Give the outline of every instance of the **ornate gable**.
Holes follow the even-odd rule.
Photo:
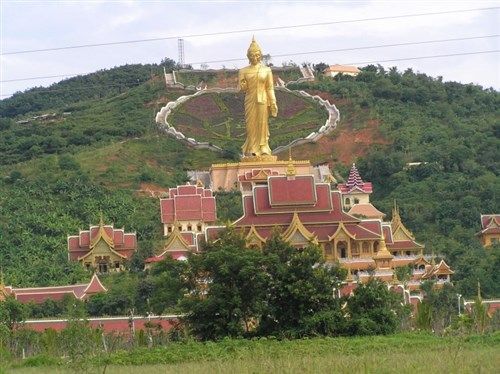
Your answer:
[[[454,273],[444,260],[441,260],[439,264],[435,267],[434,272],[435,275],[449,275]]]
[[[78,258],[78,260],[83,260],[91,256],[98,256],[103,257],[108,256],[114,259],[124,259],[128,258],[124,255],[115,251],[114,247],[115,247],[114,241],[112,235],[109,234],[104,224],[102,216],[101,216],[98,230],[96,235],[92,239],[92,227],[90,231],[91,237],[89,248],[89,251],[84,255]],[[109,226],[112,232],[113,234],[113,227]]]
[[[284,231],[282,235],[283,239],[292,243],[293,244],[306,244],[310,242],[317,244],[317,239],[315,235],[308,230],[301,222],[297,212],[294,213],[292,220],[288,228]]]
[[[188,242],[184,238],[178,228],[178,225],[174,223],[174,227],[173,231],[169,235],[165,243],[164,249],[164,253],[172,251],[190,251],[190,246]]]
[[[247,247],[250,247],[257,246],[261,249],[262,244],[267,240],[261,236],[256,230],[254,225],[253,224],[250,228],[250,229],[245,238],[245,240]]]
[[[331,241],[335,239],[345,239],[350,238],[354,240],[356,240],[356,236],[350,233],[345,226],[343,222],[340,222],[335,233],[328,237],[329,241]]]

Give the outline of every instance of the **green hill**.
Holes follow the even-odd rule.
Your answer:
[[[37,88],[0,102],[0,263],[7,282],[17,285],[42,285],[77,281],[89,276],[77,265],[68,263],[66,253],[66,236],[97,221],[100,212],[115,225],[138,233],[140,250],[131,267],[137,266],[162,243],[158,201],[139,192],[144,185],[165,189],[185,180],[185,170],[205,168],[221,160],[217,154],[204,150],[194,150],[159,133],[153,121],[155,113],[169,101],[188,93],[179,89],[165,89],[160,65],[130,65],[67,80],[45,89]],[[473,235],[479,230],[479,214],[499,212],[499,93],[477,86],[446,82],[409,71],[402,73],[369,66],[356,78],[342,77],[296,86],[331,98],[341,111],[340,131],[349,130],[341,136],[354,139],[369,127],[372,134],[385,140],[353,155],[364,179],[374,182],[375,191],[371,199],[378,208],[388,213],[395,198],[400,206],[403,220],[430,252],[444,255],[456,271],[454,279],[461,293],[471,296],[479,279],[486,296],[500,296],[500,259],[498,248],[485,252]],[[234,107],[241,99],[236,95],[210,98],[220,109],[212,118],[188,108],[188,102],[173,117],[181,127],[180,118],[184,115],[215,126],[231,118],[237,122],[243,118]],[[333,162],[336,169],[345,175],[349,165],[333,160],[347,160],[333,151],[340,134],[336,132],[325,138],[317,147],[309,146],[301,151],[300,156]],[[306,126],[316,120],[315,107],[311,107],[306,117],[297,102],[288,121],[296,121]],[[219,196],[220,205],[228,208],[227,199],[235,196]],[[192,118],[181,131],[192,131]],[[418,167],[405,167],[408,162],[422,162]]]

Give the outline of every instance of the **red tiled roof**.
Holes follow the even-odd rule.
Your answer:
[[[90,283],[61,286],[27,288],[11,288],[11,292],[17,300],[23,303],[31,302],[42,303],[46,300],[52,300],[57,301],[63,299],[66,294],[80,299],[85,299],[88,295],[107,291],[106,290],[95,274],[89,282]]]
[[[124,230],[115,230],[113,234],[113,240],[115,245],[122,245],[124,242]]]
[[[389,249],[411,249],[422,248],[422,246],[415,242],[410,240],[405,240],[401,241],[395,241],[392,243],[386,243]]]
[[[306,205],[292,204],[288,205],[284,204],[278,204],[272,205],[270,198],[271,193],[267,186],[259,186],[254,188],[254,196],[256,212],[258,214],[270,214],[294,211],[301,212],[301,211],[308,212],[331,211],[333,207],[331,198],[329,185],[325,184],[316,184],[315,201],[314,205]]]
[[[481,233],[484,234],[500,234],[500,215],[496,214],[489,214],[487,215],[481,215]]]
[[[191,185],[185,185],[169,189],[169,198],[160,199],[161,217],[161,222],[165,224],[171,224],[177,221],[202,221],[210,223],[216,221],[216,203],[211,190]]]
[[[393,239],[391,226],[389,225],[384,225],[382,226],[386,245],[390,246],[389,245],[393,244]]]
[[[340,288],[340,295],[343,296],[350,296],[358,286],[358,284],[353,282],[345,284]]]
[[[271,206],[279,206],[312,205],[316,204],[317,200],[314,178],[312,175],[305,175],[292,178],[286,176],[273,176],[268,178],[268,183],[269,201]]]
[[[90,232],[88,231],[81,231],[79,237],[79,246],[81,247],[85,247],[89,245],[90,245]]]
[[[88,295],[93,294],[104,292],[108,291],[107,290],[102,284],[96,274],[94,274],[91,280],[83,292],[83,293]]]
[[[104,232],[105,232],[113,243],[113,250],[119,254],[126,257],[130,257],[137,248],[137,239],[135,233],[127,233],[125,234],[123,229],[114,229],[113,225],[103,225]],[[80,231],[78,236],[68,236],[67,242],[70,260],[76,260],[89,252],[92,241],[99,237],[99,226],[90,226],[89,230]]]
[[[193,220],[202,220],[202,205],[201,207],[202,195],[178,195],[174,197],[175,212],[175,216],[176,220],[180,221]]]

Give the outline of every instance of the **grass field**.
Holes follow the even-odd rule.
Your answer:
[[[94,364],[86,369],[91,372],[122,373],[285,373],[435,373],[493,373],[500,365],[500,334],[493,335],[482,337],[454,337],[442,338],[425,334],[402,334],[390,336],[343,338],[319,338],[287,341],[269,340],[227,340],[216,343],[174,343],[166,347],[150,349],[140,349],[130,352],[118,352],[105,359],[110,364],[105,368],[103,364]],[[21,367],[9,369],[8,373],[68,373],[82,370],[81,365],[78,369],[69,367],[25,367],[31,363],[28,361]]]

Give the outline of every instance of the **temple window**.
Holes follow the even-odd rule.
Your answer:
[[[346,198],[345,200],[345,204],[348,205],[350,205],[350,198]]]
[[[406,251],[406,255],[409,256],[411,255],[411,251]]]
[[[358,198],[354,198],[354,204],[359,204],[359,199]]]
[[[200,232],[202,231],[202,226],[203,225],[199,224],[197,226],[197,231]]]
[[[119,262],[115,262],[115,264],[114,265],[116,270],[119,270],[120,268],[120,263]]]
[[[347,243],[343,241],[342,241],[337,244],[337,252],[339,257],[342,258],[346,258],[347,256]]]
[[[171,233],[172,232],[172,228],[173,227],[169,226],[167,228],[168,233]]]
[[[397,256],[397,252],[392,252],[393,257],[394,256]]]
[[[187,231],[192,231],[192,225],[190,224],[188,224],[187,229]]]
[[[421,264],[423,265],[418,266],[418,269],[422,271],[426,270],[425,269],[425,265]]]
[[[108,271],[108,264],[104,262],[102,262],[98,264],[98,269],[100,273],[107,273]]]
[[[375,253],[379,251],[378,250],[379,242],[374,242],[374,251]]]
[[[182,225],[179,225],[178,228],[179,231],[182,231]]]
[[[88,262],[87,263],[86,261],[85,266],[88,271],[91,267],[91,264]]]
[[[363,242],[362,247],[362,249],[363,253],[368,254],[370,251],[369,243],[367,242]]]

